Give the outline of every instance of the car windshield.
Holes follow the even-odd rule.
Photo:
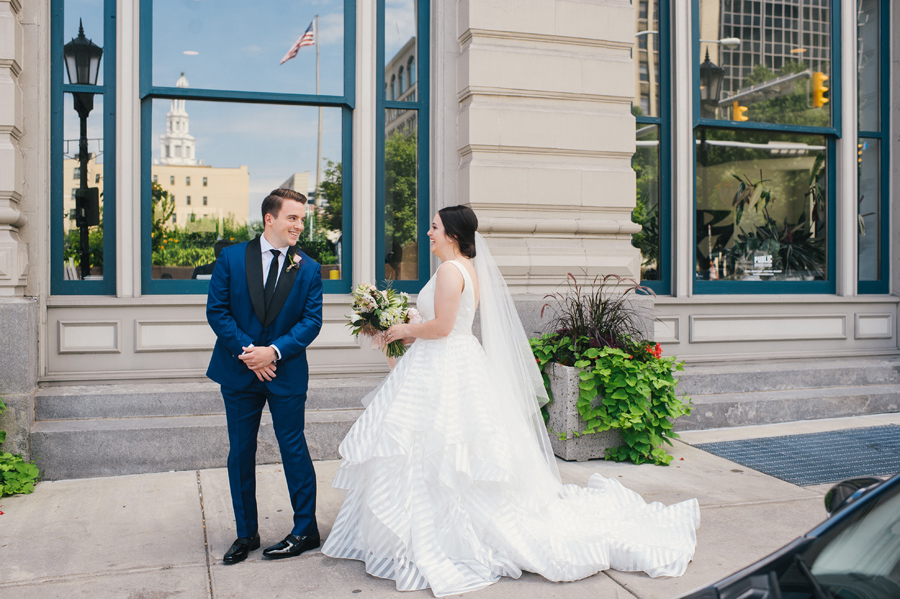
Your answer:
[[[900,595],[900,486],[896,486],[812,543],[808,548],[779,579],[783,598],[813,597],[817,599],[897,599]]]

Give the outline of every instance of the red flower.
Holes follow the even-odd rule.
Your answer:
[[[659,360],[662,354],[662,350],[660,344],[656,343],[655,345],[648,345],[646,349],[652,355]]]

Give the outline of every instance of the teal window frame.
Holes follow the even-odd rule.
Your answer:
[[[892,15],[890,0],[879,0],[879,10],[880,86],[880,98],[879,115],[880,129],[876,131],[858,130],[858,137],[864,139],[876,139],[880,141],[880,187],[881,191],[879,200],[880,210],[879,234],[881,239],[879,281],[857,281],[857,294],[890,294],[890,181],[891,161],[890,111],[891,101],[890,93],[891,85],[891,31],[890,26]]]
[[[418,277],[414,280],[391,280],[392,288],[409,293],[418,293],[430,277],[430,248],[427,235],[431,223],[429,156],[430,124],[430,73],[424,65],[430,64],[430,0],[415,0],[417,7],[417,49],[415,61],[417,88],[415,101],[397,101],[387,99],[388,89],[376,94],[376,257],[375,272],[379,282],[386,282],[385,255],[385,111],[392,108],[417,111],[417,205]],[[385,0],[378,0],[376,19],[377,23],[376,80],[385,83]],[[378,84],[379,90],[385,86]]]
[[[342,113],[342,224],[341,279],[333,280],[323,279],[323,292],[327,294],[350,293],[352,278],[352,166],[353,112],[355,105],[356,56],[356,1],[344,0],[344,71],[342,95],[323,95],[154,86],[152,80],[152,68],[153,0],[140,0],[140,70],[139,83],[141,110],[141,285],[143,294],[207,294],[209,284],[208,280],[168,280],[152,278],[152,251],[150,234],[152,219],[151,167],[152,157],[152,100],[179,99],[221,102],[340,108]]]
[[[63,49],[65,43],[64,18],[65,0],[51,0],[51,40],[50,71],[51,81],[50,118],[51,132],[50,157],[51,177],[50,226],[51,234],[50,295],[116,295],[116,286],[116,112],[116,0],[103,0],[103,84],[94,86],[65,83],[66,71]],[[103,124],[104,187],[102,212],[103,218],[103,280],[64,280],[64,236],[63,225],[64,195],[70,186],[63,180],[64,94],[87,92],[103,96],[102,120]]]
[[[671,218],[673,193],[672,186],[672,128],[671,93],[671,52],[673,37],[671,27],[671,8],[669,2],[658,2],[659,14],[659,25],[658,29],[660,81],[659,85],[660,117],[635,116],[636,123],[641,124],[656,125],[659,129],[659,207],[659,245],[658,280],[641,280],[641,285],[650,289],[658,295],[670,295],[672,286],[672,223]],[[648,38],[647,43],[649,48],[651,42]]]
[[[697,257],[695,243],[692,252],[693,291],[695,295],[752,294],[834,294],[836,290],[836,233],[835,229],[836,191],[836,141],[841,138],[841,97],[839,93],[828,94],[831,107],[831,127],[798,126],[766,123],[740,122],[701,118],[699,87],[700,46],[699,35],[699,0],[692,0],[692,77],[693,97],[692,116],[693,176],[696,183],[697,169],[697,148],[693,141],[698,128],[727,129],[825,135],[827,148],[827,185],[826,218],[827,234],[826,247],[827,279],[822,281],[709,281],[697,278]],[[831,67],[830,90],[840,90],[842,86],[841,58],[842,48],[840,0],[830,0],[831,20]],[[696,225],[697,191],[695,186],[692,207],[692,217]]]

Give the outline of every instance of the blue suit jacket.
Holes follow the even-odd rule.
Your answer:
[[[207,307],[207,319],[217,338],[206,376],[228,389],[243,390],[256,380],[256,376],[238,357],[243,352],[242,347],[277,345],[282,359],[276,364],[276,377],[265,385],[275,395],[294,395],[306,393],[308,386],[308,364],[305,350],[318,334],[322,324],[322,287],[321,266],[295,247],[289,249],[288,256],[300,257],[300,266],[287,271],[291,261],[284,260],[273,298],[267,311],[264,302],[260,242],[258,237],[251,241],[224,248],[221,252],[210,280]]]

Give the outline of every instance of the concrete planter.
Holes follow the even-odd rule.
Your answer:
[[[572,431],[582,431],[586,427],[575,406],[579,395],[579,382],[578,369],[552,362],[547,368],[551,389],[552,400],[548,406],[549,419],[547,424],[550,435],[551,445],[556,456],[568,461],[583,461],[605,457],[605,449],[622,445],[622,440],[618,430],[612,430],[585,435],[565,440],[559,440],[559,434],[564,432],[571,436]]]

